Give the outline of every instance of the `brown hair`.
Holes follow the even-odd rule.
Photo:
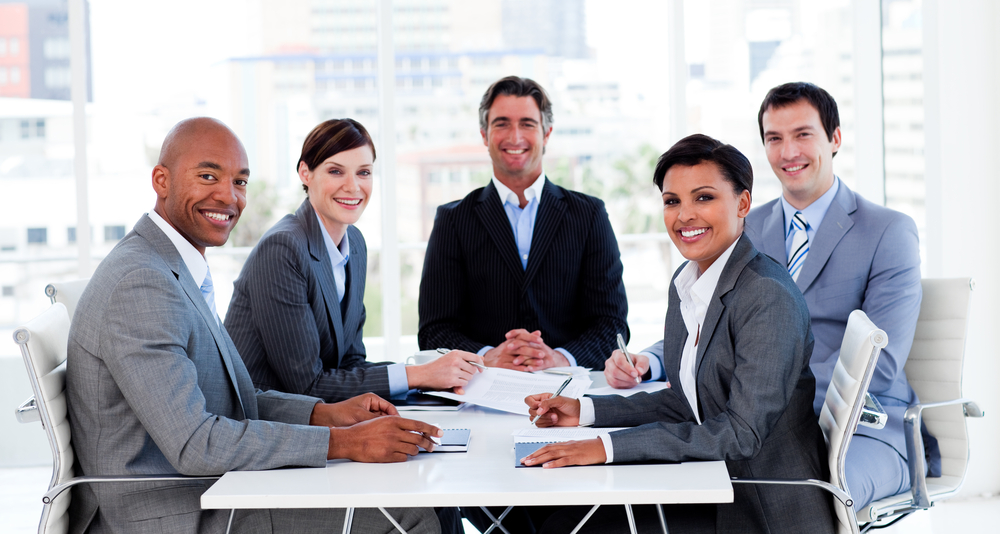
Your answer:
[[[374,161],[375,155],[375,148],[371,137],[363,125],[352,119],[347,118],[343,119],[333,119],[325,121],[316,126],[308,135],[304,141],[300,158],[296,165],[296,172],[303,161],[311,171],[327,159],[333,155],[367,145],[371,148]],[[308,192],[308,186],[303,184],[304,191]]]

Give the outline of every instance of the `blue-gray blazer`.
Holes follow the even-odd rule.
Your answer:
[[[373,392],[386,398],[390,395],[386,365],[367,362],[362,332],[366,317],[364,303],[367,257],[366,245],[362,233],[349,225],[346,236],[350,241],[350,256],[347,266],[347,281],[343,305],[338,301],[332,265],[314,209],[307,198],[294,214],[288,215],[266,232],[249,256],[236,283],[225,324],[257,387],[314,396],[333,403],[366,392]]]
[[[917,228],[910,217],[866,200],[851,190],[841,181],[838,191],[816,233],[796,284],[803,294],[811,315],[816,344],[811,356],[811,367],[817,383],[813,406],[819,414],[837,360],[849,313],[855,309],[862,309],[876,325],[887,333],[888,345],[881,353],[869,389],[882,403],[889,417],[886,427],[881,430],[860,426],[856,432],[890,444],[903,458],[907,457],[903,427],[903,417],[906,407],[918,400],[907,380],[904,368],[913,340],[921,300],[920,267]],[[783,265],[787,263],[783,210],[778,198],[751,211],[745,219],[745,232],[762,251]]]
[[[709,303],[696,354],[696,385],[701,424],[697,423],[680,381],[680,361],[687,334],[675,285],[671,282],[664,334],[664,366],[672,388],[650,394],[641,392],[629,397],[593,396],[597,426],[632,426],[636,428],[611,433],[615,462],[662,460],[666,461],[725,460],[731,476],[828,480],[828,464],[823,437],[811,404],[816,384],[807,364],[814,344],[805,302],[784,267],[757,251],[745,235],[739,239],[723,271]],[[833,532],[832,500],[820,489],[784,486],[734,485],[734,503],[716,506],[715,525],[716,532],[813,533]]]

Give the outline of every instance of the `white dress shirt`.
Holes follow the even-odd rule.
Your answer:
[[[697,353],[701,327],[704,323],[708,307],[714,294],[720,277],[739,239],[737,239],[722,253],[704,273],[699,273],[697,262],[688,261],[674,280],[674,284],[680,298],[681,312],[687,331],[687,336],[681,357],[679,377],[686,398],[694,413],[697,423],[701,423],[697,399],[697,386],[696,371]],[[592,398],[580,398],[580,426],[591,426],[596,420]],[[613,445],[609,435],[601,435],[607,458],[606,463],[613,463]]]
[[[204,256],[185,238],[172,226],[153,210],[149,210],[148,215],[150,218],[164,233],[172,243],[182,259],[197,287],[201,287],[208,273],[208,265]]]

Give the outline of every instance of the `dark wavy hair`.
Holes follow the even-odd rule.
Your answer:
[[[752,194],[753,178],[752,166],[747,158],[736,148],[703,134],[693,134],[682,139],[676,143],[660,157],[654,170],[653,181],[661,191],[665,176],[672,166],[695,166],[704,162],[712,162],[719,168],[723,176],[732,186],[735,194],[739,195],[745,190]]]

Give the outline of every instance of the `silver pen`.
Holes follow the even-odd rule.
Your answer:
[[[487,370],[486,366],[477,362],[469,360],[466,360],[467,362],[483,371]],[[437,348],[436,351],[442,355],[450,353],[452,349],[442,348]]]
[[[631,355],[628,351],[622,335],[619,332],[617,335],[617,341],[619,348],[625,356],[629,364],[635,369],[635,365]],[[636,383],[641,383],[641,377],[636,376],[635,379]]]
[[[571,377],[566,379],[554,394],[552,398],[559,396],[564,389],[570,384],[573,378]],[[540,417],[541,414],[536,414],[536,416],[531,420],[530,425],[534,425]]]

